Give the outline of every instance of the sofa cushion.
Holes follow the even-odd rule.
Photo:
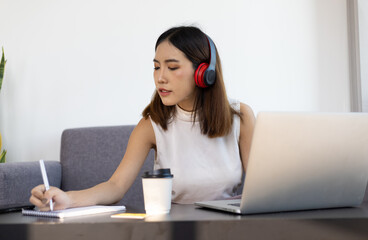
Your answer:
[[[30,195],[31,190],[36,186],[43,183],[39,162],[37,160],[32,162],[14,162],[4,163],[0,164],[0,209],[4,210],[13,208],[17,208],[31,205],[29,201]],[[49,183],[52,186],[60,187],[61,179],[61,167],[59,162],[55,161],[45,161],[45,165],[48,177]]]
[[[128,126],[95,127],[70,129],[65,130],[62,135],[61,146],[61,153],[60,162],[62,166],[62,179],[61,188],[66,191],[73,190],[79,190],[88,188],[100,183],[108,180],[114,172],[121,161],[124,155],[130,135],[135,126],[132,125]],[[117,204],[122,204],[143,209],[143,197],[141,179],[143,172],[153,169],[154,152],[151,150],[137,178],[122,200]]]

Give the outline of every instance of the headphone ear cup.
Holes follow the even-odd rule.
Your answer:
[[[212,86],[215,82],[216,78],[216,75],[214,70],[210,69],[210,67],[208,67],[204,74],[203,78],[204,84],[208,87]]]
[[[201,63],[198,67],[195,72],[194,78],[197,86],[202,88],[206,88],[208,86],[205,83],[204,78],[204,74],[207,69],[209,65],[210,64],[205,63]]]

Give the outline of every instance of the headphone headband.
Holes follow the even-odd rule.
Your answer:
[[[209,45],[210,51],[210,62],[208,68],[208,70],[211,70],[215,71],[216,61],[216,49],[214,44],[211,38],[207,35],[206,34],[207,41]]]

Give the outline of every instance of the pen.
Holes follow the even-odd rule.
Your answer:
[[[46,169],[44,163],[44,161],[43,160],[39,160],[42,176],[46,191],[49,190],[49,184],[47,176]],[[50,210],[53,211],[53,202],[51,198],[50,201]]]

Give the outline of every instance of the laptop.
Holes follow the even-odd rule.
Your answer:
[[[364,113],[292,113],[260,112],[257,117],[241,199],[208,201],[194,203],[198,206],[231,212],[239,214],[251,214],[303,210],[357,206],[361,204],[364,197],[368,179],[368,114]]]

